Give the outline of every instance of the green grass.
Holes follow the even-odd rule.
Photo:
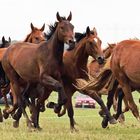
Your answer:
[[[124,125],[122,125],[118,123],[115,125],[110,125],[109,123],[109,127],[105,129],[102,128],[101,125],[102,118],[98,116],[99,107],[97,104],[96,109],[78,109],[74,108],[75,114],[75,119],[78,124],[76,128],[80,131],[72,133],[70,132],[69,121],[67,114],[60,118],[57,117],[51,109],[46,109],[46,111],[40,115],[40,126],[44,129],[41,131],[32,131],[32,132],[26,127],[26,123],[24,118],[22,117],[19,128],[13,128],[12,123],[13,121],[10,117],[8,120],[4,120],[4,122],[0,124],[0,140],[127,140],[140,140],[140,124],[133,116],[131,112],[125,113],[126,121]],[[52,94],[52,95],[49,100],[55,100],[57,99],[56,94]],[[138,101],[139,95],[135,93],[134,97],[137,104],[138,104]],[[75,98],[73,96],[73,103]],[[105,96],[104,99],[106,98]]]

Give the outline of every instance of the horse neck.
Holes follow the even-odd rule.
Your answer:
[[[74,55],[74,62],[78,67],[79,68],[85,70],[87,70],[87,66],[88,58],[89,56],[85,50],[85,47],[86,43],[83,43],[83,45],[80,41],[79,44],[78,42],[75,48],[76,49]]]
[[[56,57],[55,58],[58,63],[58,64],[62,64],[63,62],[63,58],[64,46],[64,42],[59,40],[57,34],[57,32],[55,32],[53,36],[51,36],[53,37],[49,39],[51,40],[49,40],[51,44],[50,47],[50,48],[52,51],[52,57]]]

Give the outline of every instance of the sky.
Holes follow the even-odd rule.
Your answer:
[[[10,36],[12,40],[24,40],[27,34],[30,33],[30,23],[32,22],[35,27],[41,28],[44,22],[46,26],[45,31],[47,32],[48,28],[48,24],[56,22],[56,16],[57,10],[61,16],[68,16],[70,11],[72,12],[72,20],[71,22],[74,26],[74,31],[82,33],[86,31],[86,27],[88,26],[92,29],[94,26],[97,30],[98,34],[103,43],[102,46],[104,49],[107,45],[107,43],[116,43],[122,40],[132,38],[136,38],[134,37],[140,38],[140,0],[2,0],[0,3],[0,37],[5,36],[6,40]]]

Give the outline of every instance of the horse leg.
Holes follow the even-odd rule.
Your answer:
[[[118,82],[116,79],[115,82],[114,81],[112,89],[108,92],[107,101],[107,108],[110,112],[110,109],[113,104],[113,100],[115,92],[118,86]],[[107,116],[105,115],[104,115],[102,123],[103,128],[106,128],[108,125],[108,121],[109,121]]]
[[[82,92],[88,95],[95,100],[96,100],[96,102],[100,105],[102,109],[105,113],[107,119],[110,123],[111,124],[116,124],[117,122],[111,115],[109,111],[105,105],[103,101],[99,96],[97,96],[99,95],[94,92],[90,90],[86,91],[84,91]],[[105,125],[104,127],[104,122],[102,122],[102,127],[105,128],[107,127]]]
[[[119,88],[117,92],[118,92],[118,101],[117,108],[117,112],[114,116],[116,120],[117,120],[122,113],[122,102],[124,95],[124,94],[121,88]]]
[[[124,97],[123,99],[125,107],[123,110],[123,113],[127,112],[128,110],[129,112],[129,106],[125,96]]]
[[[67,102],[67,98],[65,94],[64,88],[62,84],[63,83],[61,83],[50,76],[43,74],[42,73],[41,80],[41,84],[42,84],[47,88],[49,86],[50,86],[54,89],[53,90],[58,92],[58,104],[55,106],[54,111],[55,113],[59,113],[61,109],[62,105],[63,105]]]
[[[72,104],[72,101],[71,96],[68,100],[67,107],[68,116],[70,120],[70,126],[71,132],[76,131],[78,131],[75,127],[76,122],[75,121],[73,115],[74,117],[74,112]]]
[[[137,119],[138,120],[140,121],[139,111],[138,110],[137,106],[134,101],[131,91],[131,89],[128,83],[124,83],[122,87],[123,91],[128,102],[129,107],[131,110],[133,114]]]
[[[3,122],[3,116],[0,108],[0,122]]]
[[[12,116],[14,120],[15,118],[15,121],[13,123],[13,127],[17,128],[18,126],[19,128],[19,121],[22,115],[22,110],[23,109],[19,108],[18,109],[14,116]]]
[[[44,105],[45,100],[48,98],[51,92],[51,90],[49,90],[46,88],[45,88],[43,93],[41,94],[39,94],[39,96],[37,100],[36,99],[36,103],[32,103],[31,106],[32,104],[32,111],[31,118],[32,122],[34,125],[34,127],[40,130],[41,128],[39,125],[39,120],[40,106],[41,108],[43,104]]]
[[[2,87],[1,92],[4,98],[5,106],[5,110],[4,108],[3,112],[7,112],[5,111],[8,110],[10,107],[8,103],[7,96],[6,97],[7,93],[7,90],[9,89],[10,90],[10,88],[8,87],[6,88],[9,88],[7,89],[5,89],[6,87],[5,88],[3,88]],[[9,116],[7,113],[4,113],[3,116],[6,120]]]

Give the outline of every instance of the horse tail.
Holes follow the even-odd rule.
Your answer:
[[[77,81],[76,85],[74,85],[77,89],[82,90],[93,90],[98,91],[102,89],[106,84],[110,78],[110,77],[112,74],[111,70],[109,69],[105,69],[107,70],[102,71],[96,78],[89,81],[86,81],[82,79],[78,79],[75,81]]]

